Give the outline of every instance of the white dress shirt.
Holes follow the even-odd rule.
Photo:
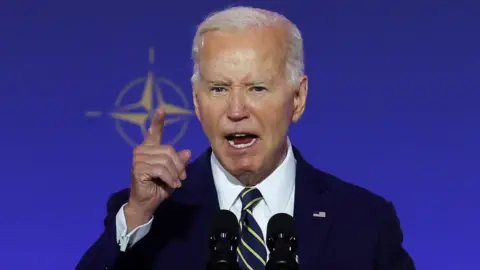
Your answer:
[[[255,219],[262,231],[263,235],[266,241],[266,231],[268,222],[271,217],[278,213],[286,213],[293,216],[295,187],[296,161],[294,157],[290,141],[288,141],[288,151],[286,157],[278,168],[264,180],[255,186],[261,193],[264,198],[253,208],[253,215]],[[231,210],[240,220],[242,203],[238,196],[245,186],[223,168],[213,153],[211,154],[211,164],[213,177],[221,210]],[[123,209],[125,205],[123,205],[118,212],[116,216],[116,222],[117,242],[120,246],[121,252],[132,246],[145,236],[150,230],[153,218],[148,221],[147,223],[136,228],[127,234],[127,228],[126,221]]]

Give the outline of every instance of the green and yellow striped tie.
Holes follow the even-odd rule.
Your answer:
[[[259,226],[253,216],[253,209],[263,198],[259,190],[255,188],[245,188],[239,195],[242,202],[242,208],[240,221],[241,233],[241,238],[239,246],[237,250],[239,258],[239,262],[241,269],[256,270],[265,269],[267,257],[267,253],[262,232]]]

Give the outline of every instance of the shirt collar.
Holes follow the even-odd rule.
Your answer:
[[[284,212],[291,194],[294,190],[296,169],[296,161],[294,157],[292,148],[289,138],[288,141],[288,148],[286,157],[280,165],[264,180],[255,187],[258,188],[262,195],[267,206],[273,215],[279,213]],[[223,167],[217,159],[214,153],[212,151],[211,158],[211,162],[213,177],[219,201],[220,209],[231,209],[237,198],[240,193],[245,187],[242,183],[229,173]]]

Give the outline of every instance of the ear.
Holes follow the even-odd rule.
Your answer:
[[[198,98],[198,94],[199,88],[198,90],[198,85],[196,82],[192,82],[192,94],[194,106],[195,112],[196,115],[198,120],[201,121],[201,117]]]
[[[300,82],[297,88],[294,89],[294,94],[293,92],[294,98],[294,109],[292,118],[292,122],[295,123],[300,119],[303,114],[305,110],[306,103],[308,92],[308,80],[307,76],[303,76],[300,78]]]

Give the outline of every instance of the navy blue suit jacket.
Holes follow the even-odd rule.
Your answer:
[[[333,176],[318,170],[305,161],[294,147],[294,153],[297,163],[294,215],[298,237],[298,257],[301,270],[415,270],[413,261],[402,246],[403,235],[393,205],[382,198],[364,189],[345,182]],[[151,269],[156,270],[203,270],[209,257],[208,238],[212,218],[219,210],[217,195],[213,180],[210,163],[210,149],[187,167],[187,177],[182,188],[174,192],[170,198],[161,203],[155,214],[150,232],[130,249],[122,253],[116,241],[116,215],[119,209],[129,199],[129,190],[125,189],[112,195],[107,204],[107,216],[105,220],[105,229],[99,238],[88,250],[77,265],[76,270],[120,269],[135,270]],[[326,217],[316,217],[312,214],[321,211],[326,212]]]

